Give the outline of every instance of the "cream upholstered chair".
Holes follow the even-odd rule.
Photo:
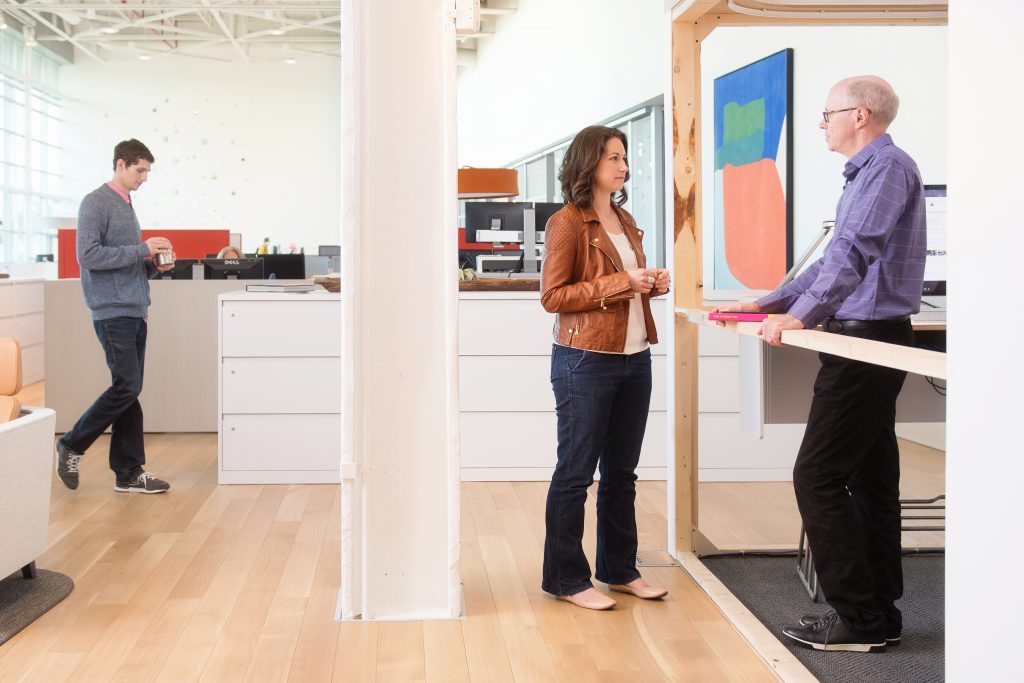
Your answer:
[[[0,538],[0,580],[20,568],[27,579],[35,576],[35,560],[46,551],[52,474],[55,415],[54,410],[38,407],[24,407],[12,396],[21,389],[22,380],[20,347],[14,339],[0,338],[0,518],[3,522]]]

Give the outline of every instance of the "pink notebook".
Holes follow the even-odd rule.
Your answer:
[[[771,315],[766,313],[736,312],[717,312],[708,314],[707,318],[712,321],[735,322],[761,322]]]

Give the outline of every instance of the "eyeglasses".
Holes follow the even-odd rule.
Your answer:
[[[828,124],[830,116],[836,113],[840,113],[849,111],[853,111],[861,107],[853,107],[849,108],[834,110],[827,110],[822,112],[824,123]]]

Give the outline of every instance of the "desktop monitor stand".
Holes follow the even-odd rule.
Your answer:
[[[537,246],[536,213],[534,208],[523,209],[524,223],[522,246],[523,254],[523,267],[522,272],[509,273],[509,278],[536,279],[540,277],[539,262],[536,252]]]

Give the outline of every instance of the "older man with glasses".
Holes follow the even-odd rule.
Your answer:
[[[895,404],[907,373],[822,353],[809,418],[794,469],[794,489],[822,591],[833,610],[821,617],[807,615],[796,625],[782,629],[785,636],[817,650],[879,652],[900,642],[903,618],[894,603],[903,593],[899,491],[899,453],[895,430]],[[926,253],[925,201],[921,175],[912,157],[896,146],[886,131],[898,111],[899,100],[889,84],[876,76],[859,76],[842,80],[830,90],[821,123],[828,148],[848,158],[844,171],[845,185],[837,207],[834,235],[822,257],[795,280],[755,302],[720,307],[722,311],[782,313],[765,320],[759,333],[766,342],[779,346],[783,330],[822,326],[828,332],[911,346],[914,341],[909,315],[919,312]]]

